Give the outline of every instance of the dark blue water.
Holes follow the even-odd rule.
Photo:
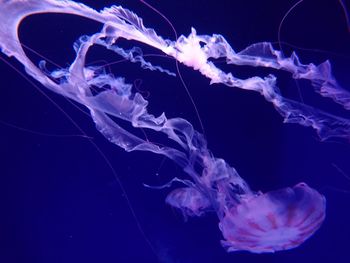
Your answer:
[[[163,202],[169,190],[146,189],[143,184],[162,185],[174,177],[187,177],[175,164],[158,156],[142,152],[127,153],[106,141],[97,131],[82,107],[48,91],[31,79],[35,86],[4,63],[1,64],[0,120],[18,127],[0,124],[0,186],[1,190],[0,263],[137,262],[350,262],[349,250],[350,240],[350,144],[345,141],[320,142],[315,132],[310,129],[291,124],[283,124],[282,119],[269,103],[257,94],[218,85],[209,85],[208,80],[193,70],[180,66],[181,72],[201,117],[209,147],[215,156],[223,158],[238,171],[254,190],[267,191],[304,182],[321,192],[327,199],[327,218],[318,232],[298,248],[273,254],[226,253],[219,243],[221,237],[216,216],[212,214],[184,221],[181,215]],[[238,51],[250,44],[263,41],[276,42],[280,23],[284,15],[296,1],[260,0],[242,1],[149,1],[171,21],[179,34],[189,34],[192,25],[201,34],[220,33]],[[344,13],[339,0],[309,1],[305,0],[285,18],[281,31],[282,49],[288,55],[294,49],[304,63],[320,63],[328,58],[334,66],[334,74],[342,86],[349,90],[350,38]],[[20,30],[22,42],[62,67],[68,66],[74,58],[73,43],[80,35],[96,33],[102,25],[76,17],[57,15],[42,15],[26,18]],[[156,72],[145,71],[127,62],[121,62],[108,68],[116,75],[124,76],[129,83],[133,83],[150,101],[149,110],[157,115],[165,111],[168,117],[182,117],[188,119],[200,131],[200,126],[193,105],[179,79]],[[306,83],[293,81],[284,73],[233,66],[223,68],[242,78],[255,75],[277,74],[282,92],[292,98],[348,118],[349,114],[311,92],[311,87]],[[143,18],[146,26],[155,28],[160,35],[174,40],[174,33],[165,20],[140,2],[136,1],[83,1],[97,9],[116,3],[133,10]],[[92,52],[89,63],[107,63],[121,59],[97,47]],[[175,63],[167,59],[149,57],[151,61],[175,72]],[[153,133],[146,133],[149,138],[163,143],[165,138]],[[5,59],[22,72],[22,68],[15,60]],[[75,125],[79,126],[92,141],[86,139]],[[33,61],[39,62],[39,57],[28,52]],[[152,49],[144,47],[144,53],[156,53]],[[137,44],[124,41],[122,45],[129,47]],[[140,228],[130,210],[130,204],[136,215]],[[118,179],[127,194],[127,199],[121,190]],[[51,70],[55,65],[48,63]]]

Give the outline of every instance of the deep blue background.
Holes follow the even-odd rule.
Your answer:
[[[47,134],[37,135],[0,123],[0,187],[1,191],[0,262],[8,263],[105,262],[329,262],[350,262],[349,250],[350,240],[350,145],[343,141],[320,142],[312,129],[282,123],[282,119],[262,97],[257,94],[217,85],[209,86],[208,80],[193,70],[179,66],[200,114],[209,146],[215,156],[226,159],[254,189],[265,191],[292,185],[302,181],[319,190],[327,199],[327,218],[319,231],[299,248],[274,254],[226,253],[220,245],[221,234],[217,226],[217,218],[212,214],[184,222],[180,214],[163,203],[168,190],[153,190],[143,187],[143,183],[158,185],[166,182],[175,176],[187,176],[172,163],[158,156],[143,152],[127,153],[106,141],[95,129],[92,121],[77,109],[77,105],[47,91],[41,85],[33,86],[5,63],[1,63],[0,120],[23,128]],[[189,34],[191,25],[201,34],[223,34],[237,52],[250,44],[261,41],[276,41],[279,23],[286,12],[296,1],[265,0],[169,1],[151,1],[173,24],[179,34]],[[291,45],[282,45],[286,55],[293,49],[297,51],[302,61],[319,63],[329,58],[334,66],[334,74],[344,87],[349,88],[350,39],[343,10],[337,0],[310,1],[306,0],[285,19],[280,38]],[[101,25],[76,17],[57,15],[41,15],[27,18],[20,29],[22,42],[64,68],[74,59],[73,42],[81,35],[97,32]],[[168,117],[180,116],[190,120],[198,130],[199,126],[193,107],[179,79],[156,72],[141,70],[138,66],[123,62],[109,68],[116,74],[126,77],[127,82],[136,83],[139,90],[149,96],[151,112],[157,114],[165,111]],[[146,26],[155,28],[160,35],[174,39],[174,35],[169,25],[157,14],[138,1],[91,1],[82,1],[97,9],[116,3],[133,10],[143,18]],[[276,73],[280,78],[279,85],[285,95],[299,100],[298,85],[284,73],[231,66],[223,68],[241,77]],[[138,220],[154,251],[148,245],[138,228],[118,183],[106,162],[90,141],[84,138],[62,111],[71,117],[93,141],[110,161],[129,198]],[[348,113],[311,93],[308,83],[299,82],[302,98],[307,103],[349,118]],[[92,52],[89,62],[103,64],[102,59],[110,62],[121,59],[96,47]],[[175,71],[174,62],[163,58],[149,58],[153,62]],[[22,67],[14,60],[1,56],[22,72]],[[147,133],[150,139],[165,142],[158,134]],[[38,61],[38,57],[28,52],[33,61]],[[156,53],[146,47],[144,53]],[[60,137],[55,135],[76,135],[68,137]],[[134,46],[123,41],[124,46]],[[59,106],[54,105],[47,96]]]

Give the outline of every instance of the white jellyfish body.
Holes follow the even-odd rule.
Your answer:
[[[211,204],[209,200],[201,193],[193,187],[184,187],[180,188],[177,188],[168,194],[165,201],[171,206],[181,210],[184,216],[202,216],[206,212],[211,209]]]
[[[245,199],[239,204],[227,210],[219,225],[225,239],[222,243],[228,251],[247,250],[255,253],[270,252],[295,248],[301,244],[313,234],[321,225],[325,218],[325,214],[326,202],[324,197],[315,190],[311,188],[304,183],[300,183],[292,188],[286,188],[261,194]]]

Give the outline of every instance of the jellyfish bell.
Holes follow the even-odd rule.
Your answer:
[[[289,187],[245,198],[238,205],[228,209],[221,220],[219,226],[225,239],[221,241],[223,246],[230,252],[240,250],[244,250],[256,253],[263,253],[291,249],[297,247],[312,235],[321,225],[325,218],[326,201],[324,196],[304,183],[300,183],[291,188]]]
[[[167,196],[165,202],[170,205],[180,210],[185,218],[188,216],[192,217],[195,216],[202,216],[206,211],[212,210],[210,201],[198,190],[193,187],[184,187],[182,188],[178,188],[170,192]]]

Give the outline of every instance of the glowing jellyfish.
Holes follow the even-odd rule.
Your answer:
[[[325,217],[325,198],[316,191],[308,186],[304,183],[300,183],[292,188],[286,188],[251,197],[246,200],[242,200],[241,203],[227,211],[220,222],[220,228],[225,238],[222,242],[223,246],[227,247],[228,251],[245,250],[258,253],[290,249],[298,246],[302,243],[320,227]]]
[[[292,78],[309,80],[314,91],[341,105],[346,109],[350,109],[350,95],[348,91],[340,87],[332,75],[330,63],[327,61],[319,65],[309,64],[303,65],[294,53],[289,57],[285,57],[268,42],[254,44],[239,52],[235,52],[222,35],[198,35],[193,27],[189,37],[181,36],[175,41],[161,38],[153,29],[145,27],[141,18],[132,12],[120,6],[112,6],[99,12],[84,5],[70,1],[46,0],[1,0],[0,5],[0,45],[2,52],[10,57],[14,57],[24,66],[27,73],[47,88],[87,107],[99,132],[111,142],[128,151],[148,151],[168,157],[182,167],[189,177],[188,181],[175,178],[186,186],[173,190],[165,200],[172,206],[181,210],[185,216],[198,216],[211,211],[215,212],[219,219],[219,226],[224,237],[223,246],[229,251],[244,250],[257,253],[277,251],[297,247],[312,235],[321,225],[325,217],[325,198],[303,182],[293,187],[264,193],[252,191],[238,173],[222,159],[215,158],[208,148],[203,135],[196,131],[189,122],[181,118],[167,119],[164,113],[157,117],[147,112],[147,100],[121,78],[107,73],[100,68],[86,65],[85,60],[89,49],[95,45],[102,46],[147,69],[173,74],[169,71],[146,61],[137,48],[125,50],[118,46],[118,39],[134,40],[152,46],[187,66],[197,70],[211,82],[258,92],[283,116],[285,122],[295,123],[314,128],[322,140],[335,137],[349,140],[350,128],[349,120],[324,112],[282,96],[276,84],[276,77],[270,74],[263,78],[255,76],[245,79],[240,79],[217,68],[211,59],[225,59],[228,64],[270,68],[289,72]],[[34,65],[26,55],[20,43],[17,30],[20,23],[26,16],[39,13],[63,13],[81,16],[103,23],[103,30],[90,36],[82,36],[74,45],[76,52],[76,58],[69,67],[49,72],[42,61],[39,66]],[[177,148],[157,145],[133,134],[119,126],[115,119],[121,119],[129,122],[136,128],[150,129],[167,135],[168,139],[178,144]],[[92,92],[95,87],[100,88],[100,92]]]

